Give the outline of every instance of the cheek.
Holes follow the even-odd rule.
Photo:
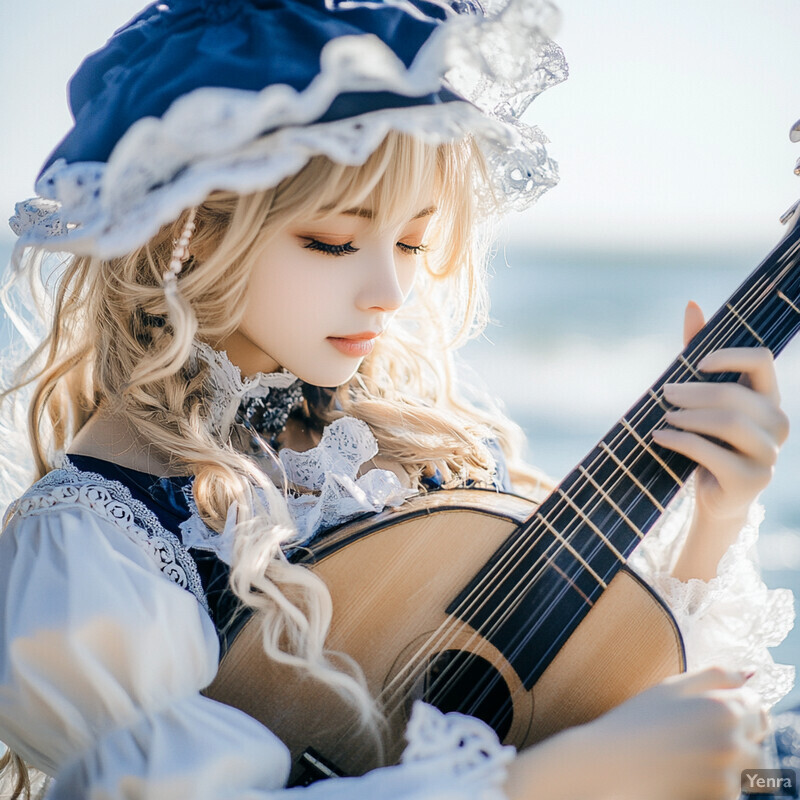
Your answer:
[[[317,255],[304,251],[291,243],[283,246],[275,246],[256,266],[248,284],[245,313],[242,322],[242,328],[266,346],[286,340],[296,340],[299,332],[314,327],[316,323],[324,323],[326,310],[330,310],[337,289],[341,291],[341,281],[336,280],[336,272]]]
[[[272,244],[255,265],[249,279],[245,296],[245,308],[241,326],[246,333],[259,339],[270,338],[295,314],[298,292],[294,289],[298,284],[293,275],[291,256],[284,247]]]

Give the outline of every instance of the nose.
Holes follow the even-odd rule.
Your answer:
[[[398,310],[404,303],[413,283],[413,274],[414,270],[413,259],[397,259],[393,252],[381,252],[366,260],[362,285],[357,298],[357,306],[363,310],[371,310],[375,309],[390,312]]]

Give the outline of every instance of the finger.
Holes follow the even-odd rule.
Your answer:
[[[750,671],[743,671],[727,669],[719,666],[712,666],[695,671],[679,674],[665,679],[661,684],[672,684],[678,686],[684,694],[693,694],[718,689],[735,689],[743,686],[745,682],[754,673]]]
[[[775,401],[740,384],[732,383],[707,383],[691,381],[683,383],[666,383],[662,388],[663,397],[671,404],[684,409],[696,409],[703,408],[735,411],[751,419],[756,426],[764,430],[775,441],[782,444],[787,438],[789,431],[788,417],[777,405]]]
[[[757,348],[725,348],[708,354],[698,362],[697,368],[705,372],[739,372],[747,376],[750,385],[755,391],[773,398],[779,404],[780,398],[774,364],[774,357],[769,349],[762,347]]]
[[[772,466],[757,463],[740,454],[712,442],[700,435],[675,429],[655,429],[652,434],[653,441],[658,445],[686,456],[709,471],[721,486],[727,489],[747,487],[757,492],[763,490],[772,478]]]
[[[744,415],[736,411],[715,409],[680,409],[667,412],[664,416],[669,425],[690,432],[712,437],[729,445],[741,454],[763,465],[774,466],[778,459],[779,446],[776,441]]]
[[[734,691],[725,693],[725,700],[735,709],[740,719],[740,731],[750,742],[761,742],[771,729],[771,721],[768,713],[762,704],[759,694],[747,686],[742,686]]]
[[[684,345],[687,345],[692,338],[701,330],[705,323],[704,316],[702,310],[693,300],[687,304],[684,315],[683,335]]]

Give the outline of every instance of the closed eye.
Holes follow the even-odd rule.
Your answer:
[[[398,242],[397,245],[400,249],[407,253],[414,254],[419,254],[427,251],[428,248],[423,244],[418,245],[414,246],[402,242]]]
[[[307,239],[307,243],[302,247],[333,256],[342,256],[358,252],[359,248],[354,248],[351,241],[343,244],[330,244],[312,238],[302,237]]]

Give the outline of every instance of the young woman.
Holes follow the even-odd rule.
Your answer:
[[[552,8],[519,0],[484,18],[472,4],[368,3],[177,0],[150,5],[83,63],[69,85],[76,125],[51,155],[36,183],[40,196],[17,206],[15,262],[23,275],[42,273],[50,290],[46,335],[18,372],[5,400],[29,395],[28,423],[37,480],[9,507],[0,541],[0,737],[9,745],[5,776],[18,794],[25,792],[27,766],[39,771],[37,786],[51,798],[268,798],[288,792],[322,798],[736,797],[740,770],[758,763],[767,707],[790,690],[793,670],[774,664],[768,652],[792,624],[791,593],[767,592],[751,559],[759,516],[753,501],[767,481],[787,429],[768,352],[722,348],[706,357],[704,371],[740,371],[746,380],[724,388],[694,383],[668,388],[670,426],[652,434],[659,445],[688,455],[701,465],[693,491],[667,513],[630,561],[666,596],[683,630],[691,673],[665,681],[600,717],[517,753],[477,719],[416,704],[401,764],[287,790],[289,751],[275,734],[246,714],[201,694],[217,673],[221,645],[242,607],[256,615],[266,656],[298,667],[342,696],[377,738],[383,711],[367,690],[359,665],[325,648],[332,611],[327,586],[289,556],[355,515],[401,505],[412,495],[471,485],[544,497],[552,484],[519,460],[519,432],[496,408],[466,399],[453,368],[454,349],[485,323],[485,224],[496,212],[528,204],[555,180],[539,134],[516,119],[533,95],[566,71],[560,52],[546,36]],[[515,58],[489,63],[498,35]],[[72,254],[49,274],[48,249]],[[703,325],[696,309],[689,308],[686,335]]]

